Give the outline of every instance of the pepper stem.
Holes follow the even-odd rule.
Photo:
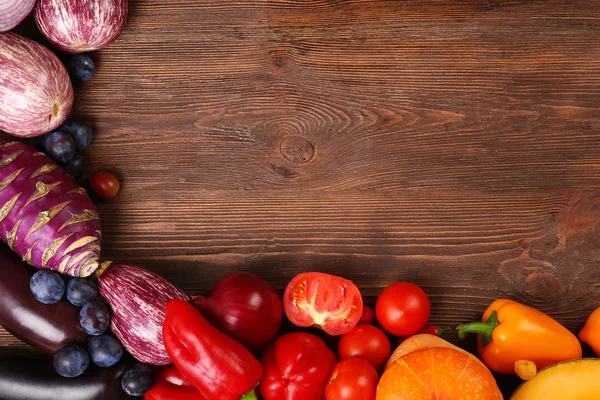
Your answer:
[[[487,321],[483,322],[475,322],[463,324],[456,327],[456,329],[458,332],[459,338],[463,339],[467,337],[467,335],[473,333],[482,335],[482,343],[484,348],[492,341],[493,331],[497,327],[499,323],[498,319],[497,312],[494,310]]]
[[[240,397],[240,400],[258,400],[257,396],[256,395],[256,386],[249,391],[249,392],[244,395]]]

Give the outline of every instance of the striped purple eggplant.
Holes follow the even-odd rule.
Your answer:
[[[115,40],[120,34],[126,23],[128,12],[128,0],[38,0],[35,10],[35,18],[39,29],[42,33],[57,49],[69,53],[81,53],[101,49]]]
[[[36,1],[34,0],[0,0],[0,32],[6,32],[14,28],[25,19],[34,8]]]
[[[1,33],[0,38],[0,130],[17,137],[34,137],[52,131],[64,122],[72,108],[74,94],[69,76],[65,68],[58,58],[47,48],[31,40],[12,33]]]
[[[100,294],[110,305],[112,312],[111,328],[124,346],[132,355],[140,361],[152,365],[166,365],[172,363],[163,344],[162,331],[165,318],[165,306],[170,300],[177,299],[190,300],[189,296],[169,282],[158,275],[145,269],[135,266],[106,262],[96,272],[98,286]]]
[[[90,275],[98,268],[101,242],[100,220],[94,205],[84,189],[80,188],[71,177],[48,157],[29,145],[0,139],[0,238],[25,261],[39,269],[49,269],[72,276],[86,277]]]

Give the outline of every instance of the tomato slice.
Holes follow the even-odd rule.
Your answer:
[[[284,311],[289,320],[294,324],[301,327],[308,327],[312,326],[320,328],[330,335],[342,335],[349,332],[358,324],[363,312],[363,303],[360,291],[353,282],[339,277],[327,274],[314,272],[298,274],[288,285],[284,294]]]

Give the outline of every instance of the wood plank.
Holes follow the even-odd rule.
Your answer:
[[[131,19],[118,42],[94,55],[99,71],[93,80],[78,87],[75,113],[93,124],[97,140],[85,154],[90,170],[111,169],[123,179],[123,192],[114,201],[99,201],[104,227],[104,258],[139,264],[164,275],[191,293],[205,293],[220,276],[234,270],[249,270],[264,276],[281,292],[292,275],[307,270],[326,271],[356,280],[371,304],[383,287],[397,280],[411,280],[423,286],[433,300],[432,321],[448,326],[477,318],[493,299],[505,295],[547,311],[575,332],[582,326],[588,313],[600,304],[600,121],[600,4],[582,0],[477,1],[253,0],[227,2],[174,0],[169,2],[131,1]],[[0,332],[0,344],[17,345]]]

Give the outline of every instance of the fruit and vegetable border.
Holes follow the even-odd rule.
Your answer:
[[[220,279],[206,296],[191,296],[156,274],[137,266],[101,260],[102,224],[96,208],[86,190],[77,184],[85,167],[81,151],[93,142],[93,130],[83,120],[68,118],[74,101],[73,84],[82,84],[93,77],[96,67],[87,53],[105,47],[119,36],[127,20],[128,0],[8,0],[0,3],[0,130],[15,137],[14,141],[0,139],[0,266],[0,323],[8,332],[52,358],[52,363],[23,357],[0,357],[0,399],[116,399],[142,395],[147,400],[185,399],[208,400],[328,400],[503,399],[493,373],[516,374],[525,381],[511,399],[600,399],[600,359],[582,359],[582,341],[600,355],[600,308],[592,314],[578,337],[551,317],[534,308],[506,298],[491,303],[480,320],[455,327],[460,338],[477,335],[478,357],[442,339],[447,328],[429,325],[430,303],[426,292],[410,282],[395,282],[382,291],[373,308],[364,303],[359,287],[345,278],[316,272],[301,273],[289,282],[282,297],[263,278],[248,272],[233,273]],[[29,39],[9,32],[33,11],[39,29],[57,53]],[[121,185],[113,175],[100,171],[91,176],[90,187],[100,198],[116,197]],[[310,331],[316,329],[340,338],[335,352],[318,336]],[[299,331],[280,334],[284,315]]]

